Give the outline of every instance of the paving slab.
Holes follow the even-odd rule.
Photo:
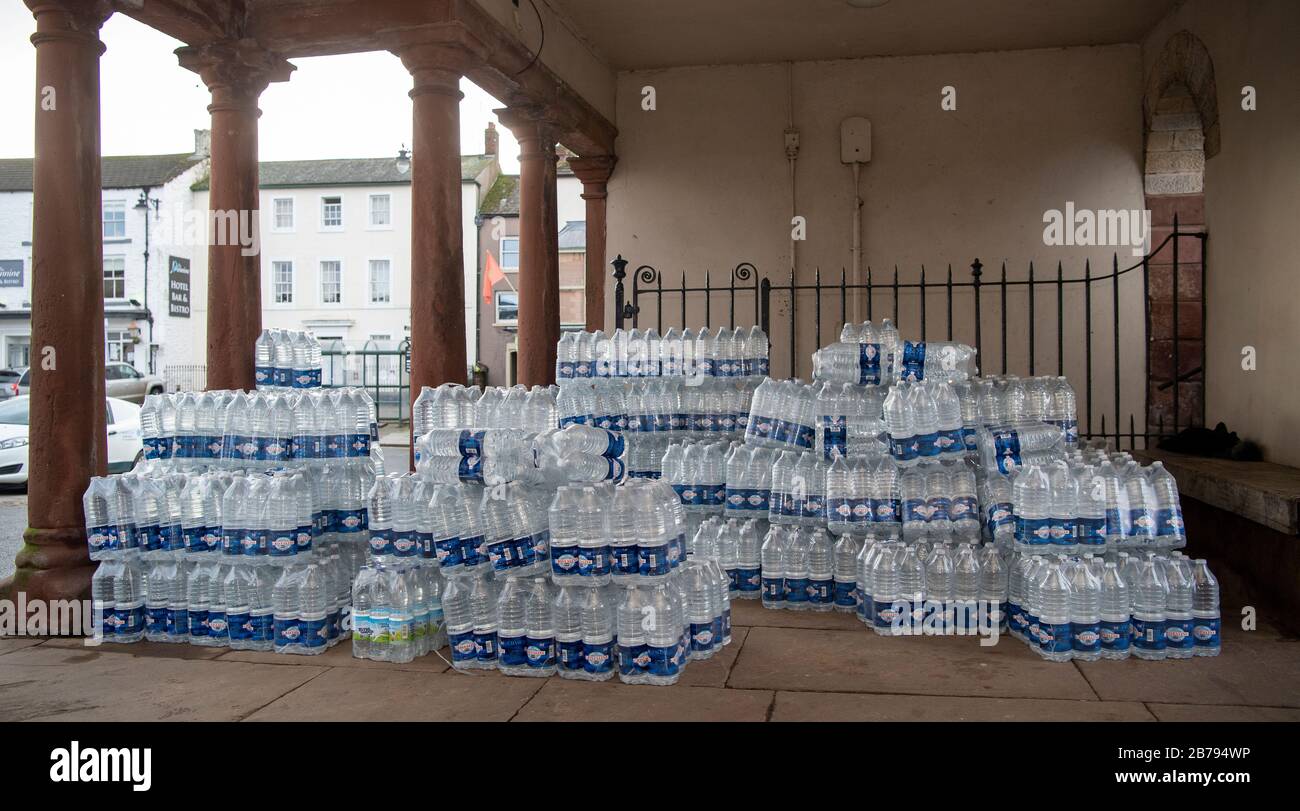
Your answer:
[[[1300,709],[1292,708],[1241,706],[1235,705],[1201,705],[1152,703],[1147,705],[1151,712],[1161,721],[1256,721],[1263,722],[1284,721],[1295,722],[1300,721]]]
[[[765,609],[758,600],[732,600],[732,626],[753,627],[776,627],[851,630],[860,630],[871,633],[853,614],[833,611],[829,612],[814,612]]]
[[[760,721],[765,720],[774,694],[770,691],[725,689],[678,684],[670,687],[623,684],[617,681],[594,683],[551,678],[516,715],[515,721]]]
[[[415,672],[407,670],[336,667],[265,706],[246,720],[297,721],[302,720],[363,721],[507,721],[540,689],[546,680],[502,676],[495,674],[472,676],[456,673]],[[303,668],[283,668],[294,672]]]
[[[733,626],[731,643],[708,659],[689,662],[679,680],[678,685],[725,687],[732,668],[742,648],[749,629]]]
[[[774,628],[751,628],[727,685],[735,688],[807,691],[1096,700],[1097,696],[1073,664],[1045,662],[1018,641],[1006,636],[995,646],[981,647],[975,638],[929,637],[884,638],[864,629],[850,631]]]
[[[229,648],[201,646],[184,643],[158,643],[145,640],[125,644],[111,643],[87,644],[88,639],[72,637],[55,637],[44,641],[43,647],[55,649],[80,650],[94,650],[109,654],[149,657],[171,658],[192,660],[215,659],[228,652]]]
[[[329,667],[350,667],[366,669],[376,668],[381,669],[406,670],[430,673],[441,673],[449,669],[449,665],[434,653],[418,657],[407,663],[391,663],[355,658],[352,654],[352,644],[345,641],[319,655],[309,656],[280,654],[266,651],[235,651],[224,649],[222,654],[218,657],[219,661],[239,661],[269,664],[322,666]],[[441,652],[443,657],[449,657],[449,652],[445,647]]]
[[[0,655],[25,648],[42,644],[46,640],[43,638],[19,637],[6,637],[0,639]]]
[[[116,721],[159,720],[195,721],[202,720],[237,720],[327,671],[319,667],[279,667],[270,665],[114,654],[92,649],[38,645],[0,656],[0,720],[93,720]]]
[[[1002,698],[795,692],[777,692],[771,721],[863,722],[868,721],[1154,721],[1155,717],[1141,703],[1019,698]]]
[[[1271,633],[1243,631],[1233,626],[1224,628],[1222,653],[1216,657],[1194,657],[1188,660],[1144,661],[1133,658],[1122,662],[1106,661],[1077,664],[1099,697],[1105,700],[1125,700],[1177,704],[1209,704],[1284,707],[1300,707],[1300,642]]]

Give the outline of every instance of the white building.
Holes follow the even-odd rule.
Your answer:
[[[393,349],[410,336],[410,253],[411,247],[410,174],[399,170],[395,157],[259,162],[262,326],[309,330],[327,350]],[[483,304],[481,275],[487,250],[479,216],[482,204],[501,178],[496,127],[490,123],[485,134],[485,154],[462,156],[462,218],[467,362],[472,366],[479,358],[479,309]],[[194,346],[198,348],[195,363],[202,363],[206,336],[207,255],[201,255],[193,265]],[[557,179],[558,224],[586,217],[580,182],[569,172]],[[333,376],[335,383],[359,383],[361,374],[375,375],[356,362],[348,365],[349,377]],[[502,228],[495,239],[518,256],[516,229]],[[206,184],[197,184],[192,205],[202,211],[209,205]],[[380,364],[383,383],[396,383],[396,367],[391,362]],[[331,366],[327,359],[324,370],[329,378]]]
[[[103,263],[105,306],[106,361],[127,361],[142,372],[160,373],[167,364],[189,364],[199,356],[190,324],[200,316],[191,309],[190,273],[196,256],[207,258],[203,208],[196,210],[191,185],[207,173],[208,131],[195,131],[195,149],[189,154],[102,157]],[[32,265],[32,158],[0,159],[0,362],[7,368],[26,366],[30,361]]]

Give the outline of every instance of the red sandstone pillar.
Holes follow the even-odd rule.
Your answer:
[[[554,147],[558,137],[557,129],[538,108],[514,107],[496,111],[499,120],[514,132],[520,148],[520,249],[518,347],[518,381],[527,386],[552,384],[555,380],[556,346],[560,336],[557,203],[556,194],[557,160]]]
[[[413,78],[412,98],[413,134],[411,165],[411,390],[413,400],[423,386],[467,382],[467,367],[459,125],[461,63],[466,52],[458,46],[438,42],[406,45],[397,52]]]
[[[605,309],[604,300],[605,285],[606,221],[607,183],[617,160],[613,155],[598,155],[569,159],[569,165],[583,185],[582,197],[586,202],[585,307],[586,331],[604,330]]]
[[[258,188],[258,98],[270,81],[286,81],[294,67],[286,61],[258,47],[255,42],[241,39],[176,50],[181,66],[198,73],[213,95],[208,110],[211,115],[206,377],[208,389],[254,389],[254,344],[261,329],[259,201]]]
[[[29,599],[63,599],[87,596],[94,567],[87,554],[81,498],[91,476],[105,474],[106,460],[101,204],[99,59],[104,50],[98,31],[111,12],[108,2],[92,0],[26,0],[38,23],[31,40],[36,49],[35,141],[32,253],[32,369],[30,395],[28,524],[13,576],[0,585],[0,593],[11,598],[24,591]]]

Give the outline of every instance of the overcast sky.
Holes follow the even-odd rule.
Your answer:
[[[274,160],[395,156],[400,144],[411,145],[411,78],[395,55],[385,52],[290,60],[297,66],[289,82],[272,84],[260,98],[259,159]],[[182,44],[118,12],[109,19],[100,33],[107,50],[101,60],[102,151],[106,155],[179,153],[192,149],[194,128],[209,128],[209,94],[195,74],[179,67],[173,51]],[[34,152],[35,50],[28,40],[36,25],[28,8],[17,0],[0,0],[0,139],[0,157],[30,157]],[[471,154],[482,152],[486,122],[495,120],[492,110],[503,105],[468,81],[462,79],[461,152]],[[503,170],[518,172],[518,145],[506,129],[500,136]]]

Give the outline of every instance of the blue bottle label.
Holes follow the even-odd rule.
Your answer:
[[[512,667],[522,667],[527,665],[526,636],[512,636],[498,635],[497,639],[498,645],[498,663],[503,666]]]
[[[1067,623],[1052,624],[1048,623],[1039,623],[1038,628],[1038,636],[1040,649],[1048,653],[1063,653],[1071,650],[1072,643],[1071,636],[1071,625]]]
[[[167,634],[170,621],[170,612],[166,606],[159,607],[146,607],[145,616],[145,631],[149,634]]]
[[[477,659],[477,647],[474,634],[471,630],[463,633],[449,635],[449,646],[453,662],[460,662],[473,661]]]
[[[931,433],[927,434],[919,435],[913,438],[917,446],[917,457],[923,459],[936,457],[940,455],[940,449],[937,443],[938,437],[938,433]]]
[[[1132,631],[1128,620],[1118,621],[1110,621],[1102,620],[1099,625],[1098,630],[1101,645],[1103,649],[1114,651],[1124,651],[1130,649]]]
[[[735,575],[736,591],[743,593],[758,593],[761,589],[762,583],[761,572],[759,568],[735,568]]]
[[[1221,620],[1217,617],[1210,618],[1198,617],[1193,620],[1192,634],[1195,646],[1200,647],[1213,648],[1221,646],[1220,630]]]
[[[859,354],[858,365],[859,371],[858,384],[880,384],[880,347],[878,343],[861,343],[859,347]]]
[[[563,671],[575,671],[582,670],[584,666],[583,644],[580,638],[576,640],[556,640],[555,644],[556,654],[556,663],[558,668]]]
[[[1132,616],[1131,623],[1133,646],[1140,649],[1157,651],[1166,649],[1167,645],[1165,635],[1165,621],[1151,621]]]
[[[367,529],[366,512],[363,508],[356,510],[336,510],[334,518],[334,532],[346,534],[360,532]]]
[[[905,340],[903,346],[900,379],[919,381],[924,380],[924,374],[926,351],[926,342],[913,343]]]
[[[834,583],[834,605],[844,607],[850,607],[857,604],[856,593],[856,581],[844,581],[836,580]]]
[[[958,496],[951,499],[948,508],[948,515],[950,520],[955,522],[969,520],[978,520],[978,505],[975,496]]]
[[[1195,644],[1195,639],[1193,634],[1194,622],[1190,617],[1185,619],[1167,619],[1165,623],[1165,639],[1168,648],[1181,650],[1192,649]]]
[[[1101,647],[1100,623],[1070,623],[1070,630],[1072,641],[1072,649],[1079,652],[1088,653],[1099,651]]]
[[[785,601],[785,583],[784,578],[778,577],[762,577],[762,600],[769,602],[780,602]]]
[[[464,562],[461,545],[461,539],[456,536],[433,540],[434,555],[442,568],[455,568]]]
[[[1130,509],[1130,520],[1129,537],[1136,537],[1145,536],[1150,537],[1156,535],[1156,520],[1151,511],[1143,507]]]
[[[1075,521],[1075,539],[1080,545],[1095,546],[1104,546],[1106,522],[1104,518],[1080,518]]]
[[[253,635],[253,625],[250,611],[245,610],[227,613],[228,634],[231,641],[240,641],[251,640]]]
[[[528,666],[537,669],[542,669],[555,667],[557,663],[556,644],[554,637],[539,637],[527,636],[525,640],[525,653]]]
[[[1182,513],[1179,507],[1161,509],[1157,511],[1156,516],[1157,534],[1162,537],[1182,537],[1185,533]]]
[[[393,553],[396,557],[403,558],[409,558],[418,554],[419,550],[419,546],[416,535],[413,531],[393,532],[391,543]]]
[[[582,648],[583,668],[585,672],[596,674],[606,673],[612,671],[615,665],[615,644],[613,640],[597,643],[584,642]]]
[[[602,546],[600,547],[580,547],[578,552],[577,569],[578,574],[582,576],[602,576],[610,573],[611,565],[611,557],[609,547]]]
[[[273,621],[274,643],[277,647],[293,646],[303,644],[303,632],[302,621],[296,617],[274,616]]]
[[[1052,529],[1053,519],[1049,518],[1034,519],[1018,518],[1017,525],[1016,540],[1024,544],[1033,545],[1046,545],[1052,542],[1053,534]]]
[[[900,611],[902,607],[897,601],[873,600],[873,608],[871,613],[874,620],[875,627],[884,629],[893,627],[900,619]]]
[[[188,613],[189,619],[189,633],[191,637],[207,637],[209,632],[208,625],[208,611],[204,610],[191,608]]]
[[[832,579],[820,580],[809,579],[808,584],[809,603],[817,605],[825,605],[834,603],[836,586]]]
[[[643,576],[656,576],[667,575],[671,570],[671,563],[668,553],[668,545],[649,546],[641,545],[637,547],[639,574]]]
[[[495,631],[487,632],[481,632],[475,631],[473,634],[476,652],[476,657],[478,661],[487,662],[495,662],[498,655],[498,646],[497,635]]]
[[[949,430],[940,430],[937,435],[935,443],[941,453],[946,454],[957,454],[964,453],[966,449],[965,443],[962,436],[962,428],[956,428]]]
[[[785,600],[790,603],[801,602],[809,602],[810,598],[810,581],[806,578],[785,578]]]
[[[553,544],[551,548],[551,556],[552,572],[561,576],[579,574],[580,549],[576,541],[569,543],[561,544]]]

